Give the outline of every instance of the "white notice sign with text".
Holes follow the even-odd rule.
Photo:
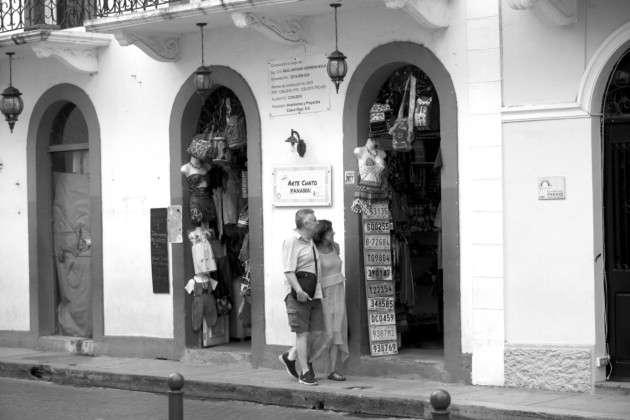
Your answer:
[[[270,107],[270,117],[313,112],[329,111],[330,107],[330,81],[326,71],[327,59],[324,55],[290,58],[270,61],[268,71]]]

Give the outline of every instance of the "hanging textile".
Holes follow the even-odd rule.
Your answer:
[[[59,293],[59,302],[57,310],[59,333],[66,336],[92,337],[92,308],[91,243],[89,201],[89,181],[88,174],[79,174],[54,172],[53,176],[54,190],[53,213],[53,243]]]

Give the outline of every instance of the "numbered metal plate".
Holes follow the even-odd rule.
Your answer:
[[[367,283],[366,290],[367,288],[367,295],[370,299],[370,297],[386,297],[395,295],[394,282],[392,281],[385,281],[383,282],[373,282]]]
[[[371,356],[393,355],[398,353],[397,345],[397,341],[381,341],[379,342],[374,342],[370,344],[371,352]]]
[[[392,266],[365,266],[365,272],[366,280],[370,281],[381,280],[392,280]]]
[[[391,250],[391,235],[364,235],[364,249],[374,249]]]
[[[373,326],[369,328],[370,332],[370,341],[397,340],[397,331],[395,325],[389,325],[385,326]]]
[[[391,222],[387,220],[377,219],[370,219],[363,222],[363,230],[364,234],[372,234],[376,233],[385,234],[389,234],[391,230]]]
[[[384,203],[380,204],[372,204],[370,208],[372,214],[368,215],[364,213],[363,216],[366,219],[391,219],[391,215],[389,209],[388,203]]]
[[[387,250],[386,251],[372,250],[364,250],[364,261],[366,266],[381,265],[379,266],[387,265],[391,266],[392,261],[391,256],[391,251]]]
[[[367,307],[368,311],[394,311],[394,297],[371,297],[373,298],[368,298],[367,303]]]
[[[377,311],[372,312],[368,311],[368,320],[370,326],[379,325],[396,325],[396,320],[394,311],[388,312],[375,312]]]

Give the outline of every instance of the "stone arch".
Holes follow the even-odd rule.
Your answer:
[[[601,114],[603,96],[609,76],[617,62],[630,47],[630,22],[625,24],[612,33],[599,47],[595,52],[591,58],[581,80],[578,92],[577,102],[582,109],[593,115],[597,115]]]
[[[444,350],[446,374],[449,380],[470,382],[470,356],[462,354],[461,337],[459,227],[459,185],[458,180],[457,105],[454,86],[448,71],[435,55],[424,46],[409,42],[392,42],[375,48],[359,63],[348,83],[344,108],[343,128],[344,140],[344,169],[357,171],[358,167],[353,151],[355,147],[363,145],[369,134],[369,110],[380,88],[394,70],[407,65],[416,65],[433,81],[439,98],[440,108],[441,144],[444,165],[442,175],[442,195],[444,254]],[[369,354],[369,344],[364,285],[359,282],[348,282],[348,300],[356,300],[362,304],[349,306],[348,311],[351,335],[359,338],[351,341],[351,355]],[[361,247],[356,246],[357,238],[361,237],[360,218],[350,210],[355,188],[346,188],[344,192],[344,215],[346,231],[345,261],[347,273],[363,272]],[[358,360],[352,360],[353,365],[358,366]]]
[[[90,155],[90,194],[92,241],[92,279],[93,283],[92,308],[93,338],[98,339],[103,336],[103,275],[101,166],[100,127],[95,107],[87,94],[77,86],[69,84],[59,84],[45,91],[35,105],[29,122],[26,152],[27,157],[34,157],[34,164],[27,165],[28,199],[29,265],[31,330],[35,340],[40,336],[54,334],[54,312],[54,277],[55,268],[50,257],[52,253],[52,234],[50,230],[51,206],[50,164],[48,153],[48,143],[52,125],[56,115],[65,104],[72,103],[80,110],[87,124]]]
[[[250,209],[262,209],[261,146],[261,126],[259,109],[254,94],[245,79],[234,70],[223,66],[210,66],[214,86],[224,86],[232,90],[241,102],[247,124],[247,153],[249,178],[248,185],[248,201]],[[192,73],[184,82],[176,96],[172,107],[169,125],[170,152],[171,160],[170,169],[171,203],[175,205],[183,205],[183,180],[180,170],[182,163],[187,157],[186,150],[197,128],[197,120],[202,107],[202,103],[194,88]],[[250,211],[249,216],[250,266],[252,279],[262,279],[252,283],[252,363],[256,365],[255,356],[261,353],[264,346],[264,283],[262,235],[263,231],[262,214],[258,211]],[[176,346],[183,350],[186,345],[194,347],[196,337],[192,332],[189,319],[184,319],[186,312],[183,286],[185,269],[183,244],[173,244],[172,257],[173,281],[183,287],[174,287],[173,299],[174,317],[174,334]]]

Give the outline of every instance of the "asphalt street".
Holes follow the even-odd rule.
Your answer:
[[[168,420],[168,395],[101,388],[69,386],[40,381],[0,378],[0,420],[99,420],[120,419],[147,420]],[[283,420],[316,420],[389,419],[384,417],[374,417],[324,410],[295,408],[257,404],[239,401],[184,399],[184,419],[189,420],[205,419],[236,420],[251,419],[262,420],[266,419]]]

